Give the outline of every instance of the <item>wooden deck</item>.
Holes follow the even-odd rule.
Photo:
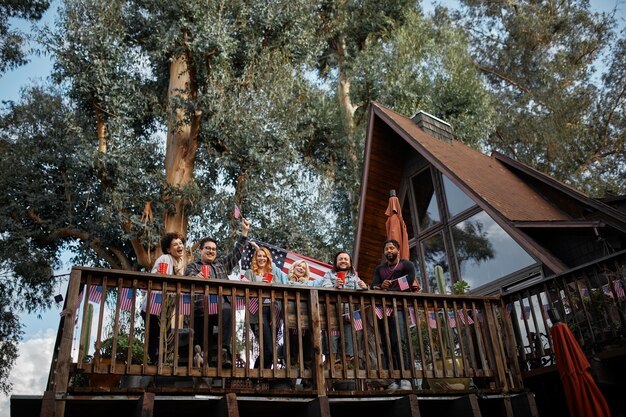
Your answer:
[[[397,410],[395,415],[433,415],[434,410],[462,408],[472,415],[513,415],[535,416],[532,398],[524,390],[514,348],[513,329],[499,297],[483,297],[339,290],[198,279],[90,268],[73,268],[60,326],[47,390],[43,398],[12,398],[13,414],[41,405],[41,416],[79,415],[88,408],[89,414],[122,412],[126,415],[166,415],[180,409],[218,409],[229,415],[248,415],[248,409],[267,409],[267,415],[277,415],[277,403],[286,414],[331,416],[350,408]],[[154,362],[149,359],[150,320],[160,320],[159,358]],[[148,312],[158,290],[165,306],[144,319],[140,318],[140,294],[150,300],[145,307]],[[412,382],[411,390],[388,391],[383,388],[399,378]],[[229,311],[234,338],[222,340],[225,311]],[[214,345],[226,347],[238,357],[215,355]],[[254,368],[255,359],[268,356],[271,364],[265,369]],[[202,365],[194,361],[193,345],[201,349]],[[524,414],[515,414],[510,404],[524,404]],[[343,354],[349,341],[354,345],[353,358]],[[272,352],[263,351],[263,338],[271,339]],[[216,327],[199,335],[194,329],[208,329],[214,321]],[[104,382],[100,377],[118,377],[112,382]],[[338,350],[331,349],[333,338],[338,340]],[[263,305],[267,315],[254,313]],[[125,340],[136,340],[134,349]],[[233,308],[221,310],[228,301]],[[401,340],[402,350],[395,343]]]

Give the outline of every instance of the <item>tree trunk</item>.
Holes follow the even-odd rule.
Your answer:
[[[201,116],[201,112],[197,112],[187,117],[184,109],[173,103],[174,99],[186,100],[191,96],[195,96],[195,92],[191,90],[192,82],[187,57],[182,54],[173,60],[170,66],[170,74],[168,94],[170,109],[168,121],[168,130],[165,159],[166,179],[169,189],[164,196],[164,201],[169,203],[174,207],[164,215],[165,232],[179,232],[186,236],[188,221],[188,200],[185,196],[185,188],[193,181],[193,173],[197,148],[197,143]]]

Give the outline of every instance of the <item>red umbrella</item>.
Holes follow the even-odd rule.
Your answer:
[[[394,239],[400,243],[400,255],[401,259],[409,259],[409,252],[408,237],[406,225],[402,217],[401,208],[399,200],[395,195],[395,191],[392,190],[387,209],[385,213],[388,218],[386,224],[387,239]]]
[[[551,330],[557,366],[564,390],[571,417],[599,417],[603,416],[610,417],[610,412],[607,402],[590,374],[590,364],[568,326],[564,323],[556,323]]]

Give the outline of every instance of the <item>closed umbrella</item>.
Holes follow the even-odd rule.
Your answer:
[[[571,417],[610,417],[610,411],[606,401],[591,375],[589,362],[569,328],[565,323],[556,323],[551,330],[557,366],[564,390]]]
[[[400,255],[401,259],[409,259],[409,252],[408,237],[406,225],[402,217],[401,208],[399,200],[395,195],[395,190],[392,190],[387,209],[385,213],[387,217],[386,225],[387,239],[394,239],[400,243]]]

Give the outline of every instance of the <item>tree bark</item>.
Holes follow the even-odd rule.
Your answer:
[[[188,115],[184,109],[180,107],[180,102],[184,102],[191,96],[195,96],[196,92],[192,90],[191,74],[188,63],[188,58],[184,55],[180,55],[171,62],[168,95],[170,110],[168,121],[168,130],[165,159],[166,179],[169,189],[164,196],[164,201],[170,203],[173,208],[164,214],[165,232],[180,232],[185,236],[188,224],[188,209],[189,201],[184,195],[184,189],[192,182],[201,116],[201,111]]]

